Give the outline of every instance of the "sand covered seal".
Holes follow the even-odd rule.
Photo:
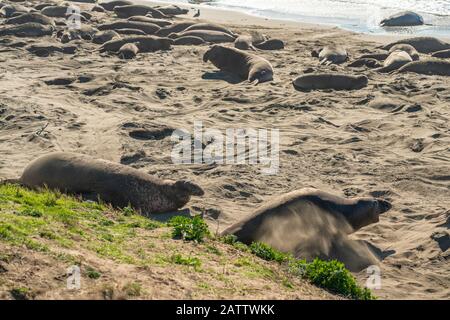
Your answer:
[[[256,49],[253,45],[253,40],[251,36],[249,35],[240,35],[242,36],[237,37],[235,41],[234,42],[234,47],[241,50],[251,50],[256,51]]]
[[[231,48],[218,45],[214,45],[204,54],[203,59],[204,62],[210,62],[219,69],[223,71],[229,72],[238,76],[242,79],[246,79],[251,82],[256,84],[273,80],[273,68],[269,61],[261,57],[235,48]]]
[[[412,46],[408,44],[397,44],[390,48],[389,53],[391,53],[397,51],[403,51],[407,53],[411,57],[413,61],[416,61],[420,59],[420,56],[416,49]]]
[[[114,8],[117,6],[133,5],[133,2],[125,0],[115,0],[113,1],[105,2],[101,2],[97,4],[105,9],[105,10],[110,11],[114,11]]]
[[[347,199],[312,188],[305,188],[287,193],[267,202],[247,217],[223,231],[221,235],[235,235],[238,241],[248,244],[258,241],[266,243],[284,252],[290,252],[300,257],[310,259],[317,257],[336,258],[335,255],[341,255],[340,249],[347,247],[354,248],[358,244],[353,244],[347,239],[347,235],[365,226],[379,221],[379,216],[392,208],[391,204],[385,200],[370,198]],[[355,262],[348,259],[354,269],[361,267],[360,262]],[[338,247],[334,247],[336,242],[341,243]],[[359,252],[355,252],[353,256],[357,256]],[[365,248],[355,248],[363,250]]]
[[[96,44],[103,44],[108,41],[112,40],[116,38],[121,38],[121,37],[116,31],[112,30],[106,30],[104,31],[100,31],[94,34],[93,39],[92,37],[92,42]]]
[[[163,213],[179,209],[187,203],[192,195],[199,196],[204,194],[203,190],[197,185],[189,181],[182,180],[176,181],[163,180],[133,168],[105,160],[96,159],[86,155],[60,152],[45,155],[31,162],[25,169],[20,179],[20,183],[28,187],[35,188],[46,186],[51,189],[56,189],[66,193],[81,194],[97,197],[117,207],[125,207],[129,205],[146,215],[152,213]]]
[[[254,42],[253,45],[255,47],[258,49],[263,50],[279,50],[284,49],[285,45],[284,41],[283,41],[279,39],[267,39],[267,40],[260,42]]]
[[[237,35],[236,34],[227,28],[221,25],[212,23],[196,23],[186,28],[185,31],[202,30],[217,31],[228,34],[236,39]]]
[[[100,48],[100,52],[117,52],[124,44],[131,43],[135,43],[138,48],[139,48],[139,52],[152,52],[162,50],[169,50],[173,43],[173,39],[154,37],[156,36],[130,36],[105,42]]]
[[[175,39],[173,44],[176,45],[199,45],[207,43],[201,38],[192,36],[184,36],[186,37],[182,37]]]
[[[186,21],[182,22],[173,23],[172,25],[162,28],[155,34],[162,37],[166,37],[173,33],[178,33],[185,30],[187,28],[197,23],[194,22]]]
[[[132,16],[127,19],[127,21],[133,21],[140,22],[151,23],[159,26],[160,28],[172,25],[172,22],[168,21],[164,19],[158,19],[147,16]]]
[[[37,37],[49,35],[53,35],[52,34],[54,30],[53,26],[49,25],[41,25],[43,24],[28,22],[30,23],[19,24],[21,25],[15,25],[8,27],[0,29],[0,36],[10,35],[20,37]]]
[[[402,39],[388,44],[382,47],[385,50],[390,50],[394,46],[398,44],[408,44],[414,47],[418,52],[426,54],[444,50],[450,49],[450,44],[433,37],[416,37],[412,38]]]
[[[315,73],[311,74],[307,74],[297,77],[293,82],[294,87],[299,90],[331,89],[338,90],[354,90],[361,89],[367,86],[368,82],[368,78],[363,75],[350,75],[339,73]]]
[[[119,18],[128,18],[132,16],[144,16],[150,13],[153,18],[168,18],[167,16],[160,11],[152,7],[145,5],[141,5],[131,4],[133,5],[115,6],[113,10]]]
[[[135,29],[140,30],[146,33],[147,34],[155,34],[158,30],[159,32],[160,28],[158,25],[150,23],[134,21],[117,21],[110,23],[106,23],[98,25],[97,28],[100,30],[109,30],[128,29]]]
[[[337,45],[330,45],[322,48],[317,49],[312,52],[312,56],[319,58],[320,64],[328,65],[333,64],[339,64],[344,62],[348,60],[348,54],[345,48],[341,46]]]
[[[414,12],[410,11],[405,11],[389,16],[390,17],[384,19],[380,22],[380,26],[386,27],[405,26],[417,26],[422,25],[424,24],[424,20],[422,16]]]
[[[40,13],[36,12],[31,12],[29,13],[24,13],[14,17],[5,20],[4,23],[7,24],[22,24],[31,22],[33,23],[37,23],[45,25],[50,25],[54,26],[55,25],[54,20]]]
[[[133,43],[129,43],[125,44],[119,49],[118,54],[119,58],[124,59],[130,59],[134,58],[138,54],[139,50],[137,46]]]
[[[390,71],[396,70],[400,68],[406,64],[413,61],[413,60],[407,52],[398,50],[397,51],[393,51],[383,63],[383,67],[376,70],[377,71],[383,73],[392,72]]]
[[[430,59],[418,61],[411,62],[405,65],[398,70],[399,73],[411,72],[414,73],[428,75],[446,76],[450,76],[450,62],[441,59],[435,58],[430,58]]]
[[[443,50],[436,52],[432,54],[432,57],[439,58],[450,58],[450,49],[446,49],[448,50]]]
[[[173,33],[168,36],[168,37],[172,39],[176,39],[181,37],[192,36],[202,38],[204,41],[212,43],[219,43],[234,42],[235,38],[232,36],[226,33],[218,31],[204,30],[193,30],[189,31],[184,31],[180,33]]]

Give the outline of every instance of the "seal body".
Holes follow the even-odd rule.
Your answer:
[[[113,10],[117,15],[120,18],[128,18],[132,16],[144,16],[148,14],[151,14],[153,18],[167,18],[167,16],[160,11],[149,6],[145,5],[137,5],[133,4],[131,5],[119,6],[115,6]]]
[[[389,49],[398,44],[408,44],[414,47],[418,52],[427,54],[439,51],[444,50],[450,49],[450,44],[433,37],[415,37],[413,38],[402,39],[400,40],[383,46],[383,50],[391,50]]]
[[[283,41],[279,39],[269,39],[264,41],[252,44],[258,49],[263,50],[279,50],[284,49],[285,45],[284,41]]]
[[[135,57],[139,51],[138,47],[133,43],[129,43],[125,44],[119,49],[118,56],[122,59],[131,59]]]
[[[368,85],[368,79],[366,76],[362,75],[359,76],[336,73],[316,73],[314,74],[306,74],[299,77],[294,80],[293,84],[296,89],[305,90],[323,89],[346,90],[355,90],[360,89]]]
[[[389,72],[390,72],[399,68],[408,63],[413,61],[413,60],[407,52],[398,50],[391,53],[385,61],[382,68],[381,68],[376,71],[384,73]]]
[[[133,5],[133,2],[125,0],[113,0],[115,1],[103,2],[99,3],[99,6],[103,7],[105,10],[110,11],[114,11],[114,8],[117,6]]]
[[[403,51],[407,53],[411,57],[413,61],[416,61],[420,59],[419,53],[417,51],[414,47],[408,44],[397,44],[390,48],[389,53],[391,53],[397,51]]]
[[[204,30],[192,30],[188,31],[186,30],[180,33],[173,33],[168,36],[169,38],[174,39],[181,37],[192,36],[202,38],[204,41],[212,43],[218,43],[233,42],[235,41],[235,37],[228,34],[220,31]]]
[[[172,25],[172,22],[162,19],[158,19],[147,16],[133,16],[127,19],[129,21],[143,22],[147,23],[151,23],[159,26],[160,27],[164,27]]]
[[[253,40],[251,36],[245,35],[237,37],[234,43],[235,48],[242,50],[254,50],[255,52],[255,48],[253,45],[252,40]]]
[[[97,27],[100,30],[116,30],[116,31],[120,29],[135,29],[140,30],[146,33],[147,34],[153,34],[160,30],[160,28],[158,25],[151,23],[135,21],[118,21],[114,22],[105,24],[102,24]]]
[[[318,53],[318,57],[320,61],[320,64],[326,64],[324,65],[335,64],[339,64],[344,62],[348,60],[348,55],[346,49],[340,46],[326,46]]]
[[[100,31],[94,34],[92,41],[93,43],[98,44],[103,44],[108,41],[112,40],[115,38],[121,38],[121,37],[116,31],[112,30],[107,30],[103,31]]]
[[[441,59],[435,58],[430,58],[430,59],[412,62],[405,65],[398,70],[399,73],[410,72],[414,73],[427,75],[446,76],[450,76],[450,62]]]
[[[205,44],[205,42],[202,38],[191,36],[184,36],[186,37],[182,37],[175,39],[173,44],[176,45],[198,45]]]
[[[197,23],[192,25],[185,29],[185,31],[202,30],[216,31],[225,33],[230,35],[236,38],[236,34],[227,28],[218,24],[208,23]]]
[[[195,22],[180,22],[176,23],[173,23],[172,25],[161,28],[156,34],[157,35],[162,37],[166,37],[173,33],[178,33],[195,24]]]
[[[38,24],[40,23],[35,23],[29,22],[31,23],[26,23],[0,29],[0,36],[10,35],[14,36],[23,37],[37,37],[41,36],[52,35],[54,30],[53,26]]]
[[[218,45],[214,45],[204,54],[203,59],[205,63],[209,61],[220,70],[232,73],[243,79],[246,79],[251,82],[260,83],[273,80],[273,69],[269,61],[261,57],[235,48],[231,48]]]
[[[424,24],[424,20],[422,16],[414,12],[408,11],[404,11],[406,12],[401,12],[393,15],[385,19],[383,19],[380,23],[380,25],[385,27],[404,26],[415,26],[422,25]]]
[[[20,15],[5,20],[5,24],[22,24],[31,22],[46,25],[50,25],[55,26],[54,21],[50,18],[42,14],[36,12],[33,12],[29,13],[24,13]]]
[[[180,7],[176,5],[169,5],[167,6],[160,6],[154,7],[158,10],[164,14],[167,15],[171,16],[187,14],[189,11],[190,10],[186,9]]]
[[[125,207],[129,205],[139,210],[144,214],[168,212],[183,207],[189,200],[191,195],[203,195],[202,189],[193,183],[186,181],[172,181],[162,180],[130,167],[103,160],[96,159],[85,155],[59,152],[43,156],[31,162],[25,169],[20,179],[23,185],[33,188],[46,187],[68,193],[79,194],[86,194],[99,197],[104,201],[118,207]]]
[[[124,38],[112,40],[106,42],[100,47],[100,51],[103,52],[107,51],[110,52],[117,52],[124,44],[129,43],[135,43],[138,48],[140,52],[152,52],[162,50],[169,50],[173,43],[173,39],[155,37],[153,36],[130,36]]]
[[[377,60],[372,58],[360,58],[348,64],[348,67],[357,68],[361,67],[376,68],[381,67],[381,63]]]
[[[446,50],[443,50],[436,52],[432,54],[432,57],[439,58],[450,58],[450,49]]]

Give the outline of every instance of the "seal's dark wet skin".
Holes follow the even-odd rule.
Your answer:
[[[379,214],[383,214],[392,209],[392,204],[385,200],[380,199],[376,200],[378,201],[379,210]]]

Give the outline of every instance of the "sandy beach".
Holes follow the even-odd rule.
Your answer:
[[[205,196],[192,198],[186,207],[194,214],[203,213],[212,230],[221,231],[249,214],[267,199],[299,188],[314,187],[346,197],[365,196],[377,197],[390,201],[394,207],[377,222],[351,235],[352,239],[365,241],[380,261],[382,287],[374,292],[380,299],[450,299],[449,233],[450,219],[450,90],[447,77],[411,73],[383,74],[369,68],[349,68],[348,63],[323,65],[310,52],[316,48],[332,44],[345,46],[351,62],[361,55],[377,51],[380,46],[400,38],[396,36],[370,36],[329,27],[260,18],[230,11],[201,7],[201,17],[193,18],[196,9],[174,20],[189,19],[223,24],[237,34],[257,32],[285,42],[284,50],[259,50],[255,53],[271,62],[274,70],[274,80],[256,86],[244,81],[237,83],[221,73],[210,63],[204,63],[201,58],[210,45],[172,46],[171,50],[137,54],[135,59],[123,60],[112,54],[98,52],[99,45],[83,40],[75,40],[76,52],[72,54],[55,53],[45,57],[36,56],[25,49],[26,45],[43,43],[62,44],[54,37],[0,37],[0,60],[3,71],[0,77],[0,179],[17,178],[29,161],[52,151],[71,151],[125,164],[165,179],[191,179],[203,187]],[[230,128],[278,129],[280,133],[279,172],[273,175],[264,175],[259,165],[202,164],[174,165],[170,156],[174,144],[170,136],[176,128],[192,132],[196,121],[201,121],[204,127],[224,131]],[[364,89],[350,91],[320,90],[304,92],[295,89],[291,83],[297,76],[313,72],[337,72],[366,75],[370,81]],[[93,4],[75,3],[93,15],[88,23],[93,26],[116,18],[115,14],[89,11]],[[392,103],[378,108],[374,100],[387,97]],[[365,270],[354,274],[363,285],[368,276]],[[37,0],[20,4],[38,4]]]

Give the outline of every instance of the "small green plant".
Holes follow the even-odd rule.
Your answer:
[[[172,238],[180,238],[187,241],[191,241],[202,242],[204,238],[210,235],[210,233],[207,225],[204,221],[200,216],[196,216],[192,218],[188,217],[181,216],[177,216],[172,218],[169,222],[169,226],[173,227],[172,234]]]
[[[10,292],[13,298],[17,300],[28,300],[29,293],[29,289],[24,287],[20,287],[18,288],[13,288]]]
[[[128,296],[132,297],[136,297],[141,296],[142,292],[142,287],[140,283],[134,282],[129,282],[131,283],[127,283],[123,288],[123,289]]]
[[[91,279],[99,279],[101,275],[101,273],[94,269],[89,267],[86,272],[87,276]]]
[[[184,257],[180,254],[173,254],[175,255],[171,256],[171,262],[177,264],[182,265],[193,266],[196,270],[200,268],[201,266],[201,260],[195,257]]]
[[[290,256],[275,249],[264,243],[258,242],[254,242],[250,245],[250,249],[252,253],[261,258],[267,261],[275,261],[279,263],[282,263],[290,258]]]
[[[354,299],[363,300],[370,300],[375,299],[369,289],[360,287],[357,283],[355,279],[345,267],[343,263],[335,260],[329,261],[324,261],[316,258],[313,262],[307,264],[306,268],[305,277],[309,279],[314,284],[327,289],[331,291]]]
[[[134,209],[134,208],[131,207],[131,205],[127,205],[129,206],[123,208],[122,211],[123,215],[125,216],[129,216],[136,215],[136,213]]]
[[[220,238],[221,241],[226,244],[232,245],[234,248],[243,252],[250,252],[250,248],[245,244],[241,242],[237,241],[237,237],[234,235],[227,235]]]

